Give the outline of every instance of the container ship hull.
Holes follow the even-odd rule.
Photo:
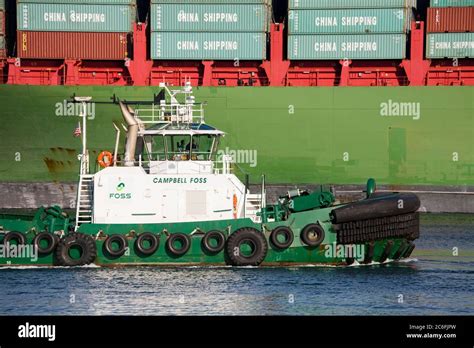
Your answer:
[[[472,125],[474,112],[472,103],[474,87],[387,87],[383,88],[363,87],[342,88],[334,87],[315,88],[295,87],[201,87],[194,90],[196,97],[208,102],[208,120],[233,135],[223,139],[222,155],[227,153],[239,155],[239,163],[250,175],[250,183],[255,183],[261,173],[266,173],[269,184],[315,184],[326,182],[333,184],[352,184],[364,182],[368,176],[377,177],[380,183],[400,186],[429,185],[473,186],[474,182],[472,174],[473,153],[471,147],[474,136]],[[79,112],[75,104],[70,102],[73,95],[89,95],[98,102],[89,110],[91,137],[90,146],[91,156],[97,157],[102,150],[110,150],[115,136],[101,131],[120,123],[110,97],[115,96],[138,102],[151,100],[159,89],[152,87],[69,86],[16,86],[2,85],[0,89],[0,105],[3,122],[0,132],[3,145],[0,149],[0,180],[4,182],[47,183],[70,183],[76,181],[79,164],[77,158],[81,143],[72,133],[77,125]],[[38,191],[37,198],[28,198],[36,207],[53,203]],[[15,201],[9,202],[8,197],[3,197],[3,207],[32,208]],[[272,115],[273,129],[285,129],[284,137],[265,127],[268,120],[266,115]],[[57,194],[56,198],[65,207],[71,206]],[[68,195],[68,186],[64,185],[63,194]]]

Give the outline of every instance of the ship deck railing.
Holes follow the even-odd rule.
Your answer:
[[[139,119],[144,124],[174,123],[179,124],[185,123],[186,124],[200,124],[204,123],[204,111],[203,104],[198,104],[194,103],[192,104],[170,104],[158,105],[154,104],[149,108],[139,108],[135,110],[135,118]]]
[[[212,170],[212,174],[234,174],[236,168],[234,163],[230,163],[225,161],[212,160],[194,159],[188,159],[174,160],[165,156],[155,157],[157,159],[143,158],[139,157],[138,160],[133,161],[133,166],[139,167],[144,169],[147,174],[150,174],[150,168],[152,168],[154,164],[160,163],[173,162],[182,162],[191,161],[196,163],[203,162],[212,162],[213,167]],[[121,160],[117,160],[111,167],[124,167],[132,163],[129,161]],[[197,170],[197,174],[209,174],[208,170],[200,171],[200,166],[196,166]],[[95,173],[99,172],[103,168],[99,167],[96,162]]]

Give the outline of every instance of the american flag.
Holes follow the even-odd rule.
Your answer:
[[[78,122],[78,124],[73,133],[73,136],[76,137],[80,137],[82,133],[81,128],[80,122]]]

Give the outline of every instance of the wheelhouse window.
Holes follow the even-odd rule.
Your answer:
[[[145,160],[158,161],[162,161],[166,160],[165,141],[163,135],[149,135],[144,137],[145,146],[144,157]]]
[[[190,151],[191,136],[187,135],[168,135],[164,136],[167,152],[167,159],[173,161],[185,161],[190,159],[191,149]]]
[[[159,161],[164,161],[168,160],[173,161],[185,161],[189,160],[196,161],[209,161],[214,159],[218,141],[218,136],[205,134],[203,135],[149,135],[144,137],[145,144],[144,159],[146,160]]]
[[[191,138],[193,138],[194,147],[192,151],[191,157],[195,160],[203,160],[210,161],[214,156],[213,151],[214,153],[214,144],[217,140],[217,137],[212,135],[195,135]]]

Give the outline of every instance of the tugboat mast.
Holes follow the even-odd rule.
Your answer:
[[[89,162],[87,146],[87,103],[91,101],[93,97],[74,97],[74,101],[81,103],[81,112],[79,117],[82,117],[82,130],[81,134],[82,142],[81,165],[80,170],[80,174],[89,174]]]

